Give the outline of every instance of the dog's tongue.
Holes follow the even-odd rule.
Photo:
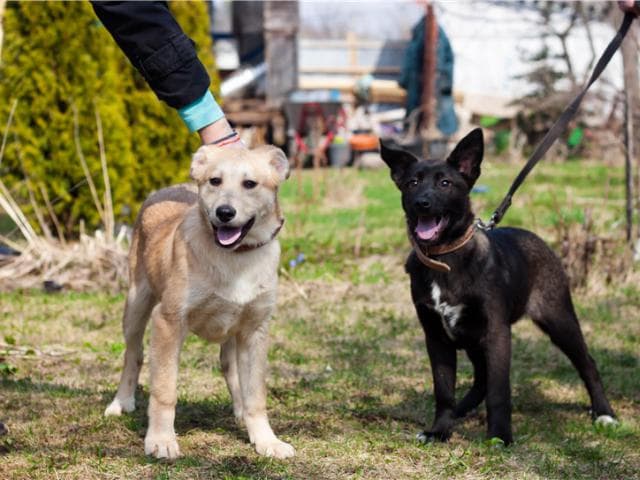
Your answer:
[[[429,240],[435,237],[439,233],[440,222],[435,220],[437,218],[428,218],[420,217],[414,233],[422,240]]]
[[[241,236],[242,230],[240,227],[217,227],[217,238],[221,245],[231,245]]]

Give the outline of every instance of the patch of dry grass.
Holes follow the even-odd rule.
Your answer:
[[[55,282],[53,288],[59,288],[75,291],[92,291],[101,290],[115,293],[124,289],[128,278],[126,232],[122,229],[122,234],[114,240],[108,240],[98,232],[95,236],[81,235],[79,241],[63,245],[57,241],[40,238],[37,244],[24,249],[19,256],[8,256],[0,259],[0,291],[42,288],[45,282]]]

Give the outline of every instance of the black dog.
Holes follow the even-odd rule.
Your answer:
[[[600,423],[616,423],[614,414],[605,395],[595,362],[589,354],[573,307],[567,278],[558,258],[540,238],[528,231],[514,228],[499,228],[486,232],[475,229],[469,193],[479,175],[483,152],[483,134],[476,128],[459,143],[446,161],[421,161],[409,153],[381,145],[382,158],[391,169],[391,177],[401,191],[409,237],[414,249],[406,263],[406,270],[410,276],[412,298],[426,337],[426,345],[432,368],[436,409],[432,429],[417,436],[423,441],[435,439],[445,441],[450,437],[456,418],[462,418],[486,398],[488,438],[497,437],[507,444],[512,443],[510,375],[511,345],[511,325],[527,314],[571,360],[585,384],[591,399],[593,418]],[[473,365],[474,379],[471,389],[459,403],[455,404],[456,349],[464,349]]]

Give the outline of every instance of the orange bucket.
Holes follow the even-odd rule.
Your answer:
[[[353,151],[364,151],[377,150],[379,147],[379,141],[377,136],[372,134],[353,134],[350,138],[349,142]]]

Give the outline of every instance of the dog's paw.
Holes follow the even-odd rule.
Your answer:
[[[180,454],[179,447],[175,435],[151,435],[147,434],[145,438],[145,454],[153,456],[156,458],[161,459],[165,458],[171,460],[176,459]]]
[[[256,442],[255,447],[257,453],[264,456],[280,459],[289,458],[295,456],[295,449],[290,444],[283,442],[276,438],[271,440],[262,442]]]
[[[600,415],[594,420],[594,424],[597,426],[602,427],[616,427],[620,425],[619,421],[611,416],[609,415]]]
[[[486,439],[487,438],[486,442],[491,446],[510,446],[513,442],[513,436],[510,430],[505,430],[498,431],[489,429]]]
[[[499,449],[499,448],[503,448],[507,445],[504,440],[498,437],[492,437],[487,439],[484,443],[489,447]]]
[[[242,409],[236,409],[234,406],[234,416],[235,422],[238,427],[243,427],[245,426],[244,415]]]
[[[120,416],[124,412],[131,412],[135,410],[135,401],[134,397],[129,398],[127,399],[121,400],[116,397],[111,403],[105,410],[104,415],[107,416]]]
[[[446,432],[423,431],[416,434],[416,440],[421,443],[425,444],[435,442],[435,441],[446,442],[450,438],[451,434]]]

